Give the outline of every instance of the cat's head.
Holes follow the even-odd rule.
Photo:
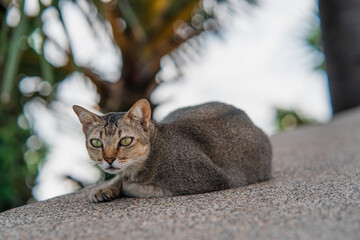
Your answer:
[[[79,106],[73,106],[73,109],[77,115],[83,127],[83,131],[86,138],[86,145],[90,158],[94,161],[106,172],[114,174],[121,172],[125,174],[130,172],[139,170],[148,157],[150,150],[150,138],[151,110],[148,101],[142,99],[135,103],[133,107],[128,112],[122,113],[108,113],[101,116],[93,113]]]

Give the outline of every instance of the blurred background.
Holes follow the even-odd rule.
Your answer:
[[[90,162],[86,151],[81,126],[71,108],[74,103],[98,112],[126,111],[141,97],[151,101],[154,119],[159,121],[171,111],[177,108],[216,100],[231,104],[245,110],[255,123],[270,135],[283,131],[288,131],[305,124],[325,123],[331,119],[332,115],[360,104],[359,84],[360,30],[358,26],[360,19],[360,2],[353,0],[304,0],[300,1],[272,0],[247,1],[243,0],[115,0],[0,0],[0,212],[33,201],[42,200],[74,191],[79,188],[102,180],[107,177]]]

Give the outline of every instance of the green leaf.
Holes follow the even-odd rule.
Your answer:
[[[27,26],[27,20],[25,15],[23,11],[21,11],[21,18],[19,23],[13,31],[12,36],[10,40],[9,49],[6,57],[6,61],[1,89],[1,101],[4,103],[9,103],[10,99],[11,92],[16,82],[16,76],[20,62],[22,50],[19,46],[25,34]],[[22,3],[21,9],[23,9],[23,1]]]

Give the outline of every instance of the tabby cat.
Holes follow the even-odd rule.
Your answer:
[[[94,202],[108,201],[120,196],[145,197],[158,197],[202,193],[238,187],[248,184],[266,180],[271,177],[271,167],[272,151],[268,137],[258,128],[251,121],[243,111],[226,104],[215,102],[179,109],[171,113],[161,122],[151,121],[151,110],[148,101],[141,99],[127,112],[109,113],[99,116],[79,106],[72,106],[81,123],[86,139],[86,146],[91,159],[107,173],[116,174],[116,176],[108,182],[97,188],[90,193],[90,200]]]

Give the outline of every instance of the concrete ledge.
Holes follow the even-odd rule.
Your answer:
[[[327,239],[359,239],[360,232],[360,109],[355,109],[337,117],[328,124],[303,128],[271,137],[274,150],[274,176],[272,180],[235,189],[196,195],[166,198],[141,199],[129,198],[122,198],[108,203],[92,204],[87,201],[87,189],[71,194],[9,210],[0,214],[0,239],[151,239]]]

